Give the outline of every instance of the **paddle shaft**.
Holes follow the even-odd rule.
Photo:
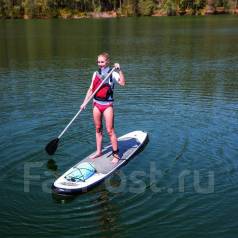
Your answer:
[[[112,68],[112,69],[101,83],[98,87],[93,93],[87,100],[85,104],[85,107],[89,102],[94,96],[98,91],[103,84],[111,75],[115,69],[115,67]],[[81,108],[72,119],[69,123],[60,134],[58,137],[58,139],[60,139],[69,127],[81,112],[83,109]]]

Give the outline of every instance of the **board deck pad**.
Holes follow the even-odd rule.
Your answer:
[[[102,155],[94,159],[91,158],[95,152],[91,154],[67,171],[61,176],[56,180],[52,186],[53,191],[57,193],[67,194],[79,192],[83,189],[88,188],[86,187],[91,187],[104,179],[109,175],[126,163],[146,141],[147,137],[147,133],[142,131],[134,131],[118,138],[119,159],[118,163],[112,163],[113,158],[112,147],[111,145],[104,147],[102,151]],[[75,182],[67,180],[66,177],[69,174],[81,164],[86,162],[89,162],[96,170],[95,174],[91,176],[91,177],[84,181]]]
[[[138,147],[141,144],[134,138],[123,138],[123,140],[119,140],[118,142],[119,154],[118,152],[119,156],[120,159],[118,163],[112,163],[113,156],[112,151],[112,146],[108,146],[102,151],[102,155],[101,156],[94,159],[89,158],[94,154],[92,154],[80,162],[88,162],[92,164],[96,170],[97,172],[105,174],[109,173],[110,171],[119,165],[125,161],[123,160],[127,160],[129,154],[133,153]]]

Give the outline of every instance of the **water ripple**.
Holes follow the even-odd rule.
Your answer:
[[[43,237],[147,237],[151,236],[174,237],[191,237],[232,236],[237,226],[236,200],[237,196],[237,173],[238,109],[237,40],[236,22],[233,18],[225,17],[218,23],[216,18],[186,18],[177,19],[147,18],[91,21],[87,19],[75,22],[62,21],[5,22],[4,28],[9,30],[0,40],[8,43],[1,56],[0,71],[0,123],[1,133],[0,146],[1,216],[1,231],[3,237],[30,236]],[[106,40],[108,48],[121,64],[127,79],[126,87],[115,86],[115,127],[118,136],[139,129],[149,132],[149,142],[146,148],[110,179],[111,185],[122,186],[119,178],[124,178],[126,186],[120,191],[112,192],[106,182],[86,194],[70,197],[63,197],[52,194],[51,185],[61,174],[95,150],[95,131],[93,123],[91,105],[75,121],[60,140],[59,146],[54,156],[47,155],[43,149],[50,140],[55,139],[78,111],[90,83],[95,61],[95,52],[105,50],[103,45],[93,45],[88,39],[105,39],[105,28],[110,37]],[[88,34],[81,34],[86,28],[95,30]],[[104,144],[109,144],[109,139],[105,130]],[[117,35],[123,29],[124,35]],[[52,32],[59,37],[52,38]]]

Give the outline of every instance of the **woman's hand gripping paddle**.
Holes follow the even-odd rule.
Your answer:
[[[68,128],[73,122],[81,112],[84,109],[80,109],[77,113],[72,119],[69,123],[60,134],[59,136],[48,143],[45,148],[46,152],[50,155],[53,155],[57,149],[59,141],[59,140],[66,131]],[[112,69],[101,83],[98,87],[92,94],[88,99],[85,104],[85,107],[88,103],[94,96],[98,91],[103,84],[110,76],[116,68],[114,66]]]

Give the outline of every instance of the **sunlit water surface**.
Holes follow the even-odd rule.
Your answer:
[[[238,208],[237,204],[238,188],[238,63],[238,38],[237,17],[176,17],[174,18],[140,18],[68,21],[58,20],[0,21],[0,128],[1,132],[0,145],[0,179],[1,183],[0,228],[2,237],[152,237],[236,237],[238,230]],[[126,87],[117,87],[115,93],[115,124],[118,137],[133,130],[143,130],[148,132],[150,141],[141,153],[136,156],[122,169],[107,181],[86,194],[67,198],[53,195],[50,188],[53,181],[66,170],[95,150],[95,138],[90,104],[62,137],[56,154],[52,158],[45,153],[44,146],[52,139],[57,137],[78,110],[88,88],[92,73],[96,68],[96,55],[102,51],[110,52],[113,62],[120,62],[127,79]],[[105,144],[110,143],[105,132]]]

